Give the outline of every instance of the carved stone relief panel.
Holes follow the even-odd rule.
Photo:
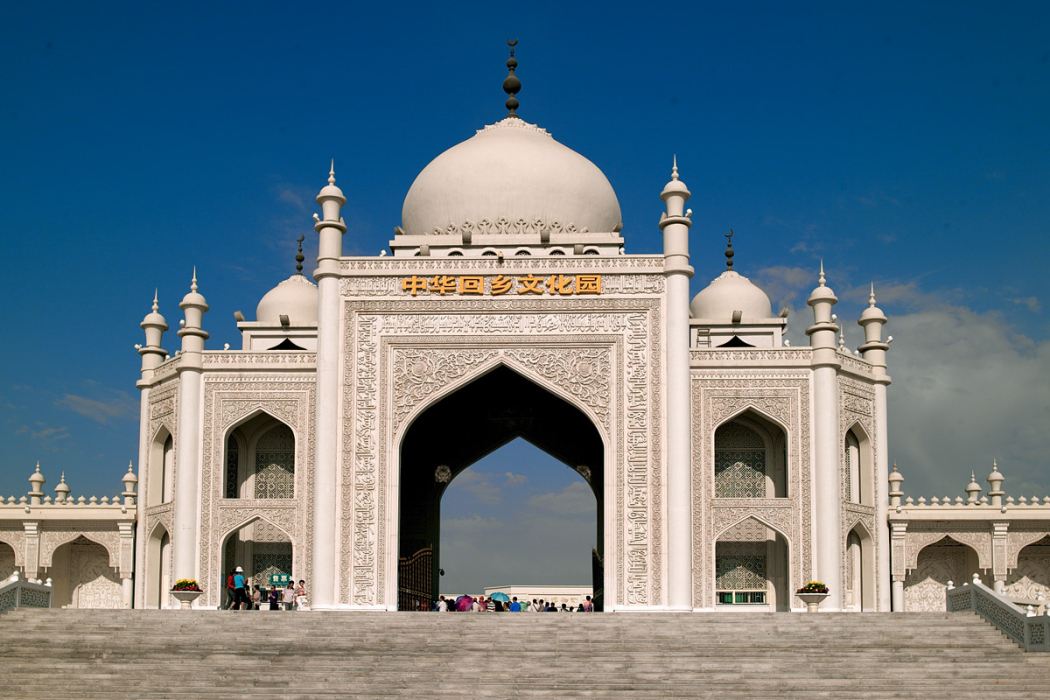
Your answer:
[[[620,589],[608,596],[620,604],[655,605],[660,595],[661,515],[659,470],[660,438],[660,300],[600,298],[582,301],[517,299],[374,302],[345,301],[343,444],[340,572],[350,584],[342,588],[340,603],[364,606],[383,605],[387,585],[385,565],[390,556],[387,534],[389,470],[397,464],[396,448],[409,416],[456,386],[501,363],[572,400],[592,416],[612,447],[612,464],[606,465],[607,483],[616,483],[617,532],[607,532],[606,565],[615,567]]]
[[[71,543],[69,589],[71,593],[71,607],[83,609],[87,608],[118,609],[123,607],[123,599],[121,582],[109,564],[107,553],[104,547],[89,542],[78,541]]]
[[[1012,523],[1007,533],[1007,564],[1010,569],[1018,567],[1018,555],[1023,548],[1031,544],[1038,542],[1044,538],[1050,536],[1050,523],[1043,522],[1025,523]]]
[[[13,528],[0,528],[0,543],[5,543],[10,546],[13,552],[13,566],[20,568],[25,567],[25,532],[21,525],[16,525],[17,529]]]
[[[14,551],[5,543],[0,543],[0,581],[4,581],[18,568],[16,565]]]
[[[810,477],[810,434],[808,373],[804,371],[771,371],[764,369],[730,371],[693,368],[692,373],[692,393],[693,572],[694,606],[714,608],[715,543],[720,532],[741,518],[749,516],[762,520],[783,534],[788,544],[792,584],[806,580],[812,565],[811,540],[803,534],[810,531],[811,482]],[[787,466],[788,498],[770,499],[714,499],[714,434],[719,425],[750,408],[784,426],[787,442]]]
[[[307,544],[311,541],[313,500],[313,481],[315,377],[297,372],[287,374],[225,373],[205,374],[204,391],[204,415],[201,505],[200,585],[205,592],[199,601],[203,606],[217,605],[223,540],[229,532],[255,516],[263,518],[283,529],[297,546],[294,553],[297,570],[304,576],[311,570],[312,548]],[[227,434],[231,427],[259,411],[272,415],[290,427],[295,437],[294,497],[278,506],[271,500],[237,499],[231,502],[224,499],[224,452]]]
[[[1041,595],[1050,602],[1050,546],[1044,545],[1031,545],[1023,549],[1014,568],[1010,572],[1005,582],[1004,592],[1007,596],[1031,600],[1035,600]]]
[[[967,572],[965,562],[965,553],[961,547],[931,547],[923,557],[921,565],[910,572],[904,582],[904,594],[905,612],[942,612],[946,609],[945,594],[949,580],[958,585],[967,580]]]
[[[79,524],[74,523],[51,527],[43,530],[40,535],[40,568],[50,568],[53,564],[53,555],[60,546],[74,541],[82,537],[102,546],[108,554],[108,566],[115,570],[119,570],[121,551],[121,536],[115,525],[105,524],[113,530],[101,530],[97,524],[87,522]]]
[[[916,568],[919,555],[922,549],[948,536],[957,542],[970,546],[977,554],[980,569],[990,569],[992,558],[991,550],[992,542],[991,530],[987,525],[981,524],[957,523],[921,523],[911,522],[905,537],[906,568],[910,571]]]

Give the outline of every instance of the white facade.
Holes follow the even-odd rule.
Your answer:
[[[261,300],[255,321],[239,319],[241,350],[206,350],[205,302],[196,279],[182,303],[181,350],[169,356],[161,344],[168,325],[156,306],[143,321],[139,474],[141,498],[124,499],[120,533],[137,523],[134,570],[136,607],[165,606],[170,581],[193,577],[205,591],[195,605],[213,609],[222,603],[226,573],[238,564],[261,584],[271,572],[309,580],[313,609],[397,610],[404,595],[436,597],[441,492],[490,445],[521,434],[580,472],[599,503],[593,591],[607,611],[682,610],[805,610],[793,591],[817,578],[831,589],[821,610],[942,609],[947,577],[987,572],[1000,590],[1030,597],[1050,593],[1050,501],[1003,501],[997,480],[987,499],[955,504],[901,502],[899,474],[888,469],[886,318],[872,300],[859,320],[866,338],[857,356],[842,346],[833,293],[821,268],[810,303],[809,347],[787,347],[784,315],[774,315],[766,294],[734,270],[727,250],[727,270],[690,301],[688,190],[675,168],[661,196],[662,255],[626,255],[618,201],[606,178],[592,163],[512,113],[509,117],[445,152],[424,169],[408,192],[389,256],[350,257],[342,255],[344,197],[332,171],[318,198],[319,257],[313,283],[297,273]],[[56,564],[30,553],[27,519],[0,508],[0,540],[14,549],[13,564],[0,564],[36,575]],[[470,421],[461,418],[465,406],[499,394],[529,396],[536,413],[520,408]],[[64,518],[72,508],[32,504],[32,521]],[[118,572],[127,590],[132,571],[121,561]]]

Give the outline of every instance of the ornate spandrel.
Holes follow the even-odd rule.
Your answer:
[[[608,467],[617,516],[616,531],[607,531],[607,566],[615,567],[622,590],[607,592],[619,604],[651,605],[658,600],[660,588],[661,524],[660,473],[652,468],[660,448],[659,362],[659,300],[603,298],[364,301],[345,301],[344,406],[340,571],[346,584],[341,588],[340,603],[361,606],[386,605],[391,552],[388,537],[389,470],[396,464],[396,434],[414,414],[487,368],[502,363],[582,408],[609,437],[612,466]],[[465,371],[453,371],[431,391],[431,368],[448,367],[448,353],[458,353],[468,360]],[[408,367],[409,360],[417,362],[418,375],[410,381],[399,377],[395,367]]]

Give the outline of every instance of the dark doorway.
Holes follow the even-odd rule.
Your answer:
[[[596,555],[603,558],[604,445],[598,430],[584,413],[564,400],[502,365],[442,399],[418,416],[406,433],[401,447],[399,558],[406,562],[428,548],[433,552],[430,597],[437,598],[440,585],[440,538],[441,498],[449,484],[460,473],[482,458],[516,438],[522,438],[579,472],[585,479],[596,499]],[[419,579],[399,582],[399,588],[419,589]],[[598,580],[592,581],[595,590],[602,590],[599,568]]]

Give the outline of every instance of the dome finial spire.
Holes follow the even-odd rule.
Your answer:
[[[198,292],[198,287],[196,275],[196,268],[194,264],[193,269],[193,273],[191,283],[191,292]]]
[[[672,180],[678,180],[679,178],[677,166],[677,161],[676,154],[674,154],[673,157]]]
[[[819,284],[822,287],[826,285],[825,275],[823,263],[822,258],[820,263]]]
[[[297,274],[302,275],[303,264],[302,264],[305,259],[302,250],[302,243],[306,237],[302,235],[297,239],[298,247],[298,251],[295,257]]]
[[[155,287],[155,294],[152,306],[152,310],[155,314],[159,309],[158,297],[159,289]]]
[[[521,90],[521,83],[514,73],[518,63],[514,56],[514,48],[518,42],[517,38],[512,41],[508,38],[507,43],[510,48],[510,57],[506,63],[509,73],[503,84],[503,89],[509,96],[505,104],[509,112],[508,117],[519,118],[516,113],[519,103],[515,96]]]
[[[336,181],[334,173],[334,157],[331,161],[330,174],[329,173],[328,184],[330,185],[334,185]]]
[[[731,239],[734,234],[733,228],[731,229],[729,234],[724,235],[727,239],[727,248],[725,252],[727,268],[727,270],[732,270],[734,252],[732,248]]]

